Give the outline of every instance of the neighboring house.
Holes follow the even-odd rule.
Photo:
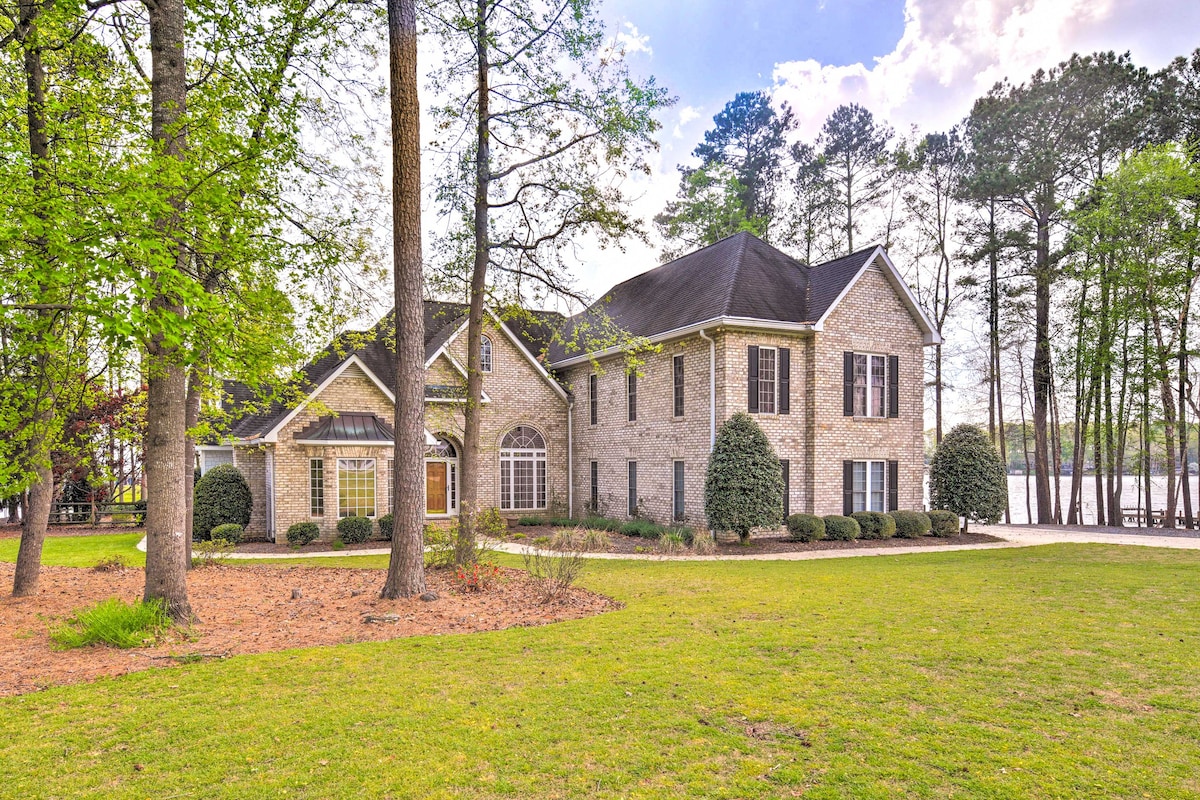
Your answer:
[[[507,323],[490,314],[483,348],[484,392],[479,497],[506,515],[598,513],[704,525],[703,490],[707,459],[717,427],[738,410],[754,414],[784,464],[785,511],[823,514],[921,507],[923,466],[923,347],[941,340],[882,248],[872,248],[811,268],[744,232],[614,286],[595,306],[570,319],[543,312]],[[332,537],[338,517],[353,513],[376,517],[390,510],[391,380],[390,319],[384,318],[365,347],[332,347],[303,371],[311,392],[303,405],[236,416],[229,445],[203,450],[203,465],[231,459],[247,474],[255,500],[250,530],[275,537],[296,521],[318,521],[324,538]],[[456,516],[465,380],[465,306],[427,301],[425,310],[427,459],[425,509],[431,520]],[[594,351],[563,343],[585,338],[583,331],[607,326],[605,321],[657,346],[629,373],[622,349]],[[230,387],[234,409],[250,395],[243,386]]]

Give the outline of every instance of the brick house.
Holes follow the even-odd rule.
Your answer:
[[[806,266],[745,232],[617,284],[592,307],[569,319],[544,311],[506,322],[489,313],[483,346],[484,386],[480,500],[509,516],[543,513],[572,516],[592,511],[620,518],[635,515],[702,526],[704,473],[715,430],[730,415],[743,410],[755,416],[784,465],[786,511],[826,514],[868,509],[921,508],[923,471],[923,348],[941,340],[882,247],[873,247],[818,266]],[[388,348],[390,319],[384,318],[364,346],[337,342],[303,371],[310,393],[301,405],[235,415],[229,444],[202,450],[202,468],[232,460],[247,475],[255,501],[250,530],[273,537],[295,521],[318,521],[324,537],[332,537],[338,516],[355,513],[376,517],[390,509],[391,396],[386,384],[395,362]],[[425,311],[426,377],[426,513],[431,520],[456,516],[457,462],[462,433],[466,326],[465,306],[427,301]],[[631,372],[620,346],[588,352],[586,332],[609,324],[652,346]],[[235,408],[249,397],[244,386],[229,387]]]

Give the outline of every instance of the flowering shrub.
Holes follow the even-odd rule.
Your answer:
[[[498,565],[476,562],[468,567],[459,566],[455,568],[454,577],[454,582],[457,589],[462,592],[475,591],[485,591],[489,588],[499,579],[501,572]]]

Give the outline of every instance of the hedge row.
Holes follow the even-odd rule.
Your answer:
[[[855,512],[849,516],[833,515],[822,517],[806,514],[794,514],[787,518],[788,538],[793,541],[809,542],[823,539],[849,541],[860,539],[914,538],[927,535],[946,537],[957,535],[959,531],[959,517],[948,511],[917,512],[913,511],[898,511],[890,513],[870,512]]]

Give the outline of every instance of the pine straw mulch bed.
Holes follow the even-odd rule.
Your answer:
[[[129,602],[141,598],[145,571],[134,567],[102,572],[92,568],[42,567],[39,596],[19,599],[10,596],[14,567],[12,563],[0,563],[0,696],[25,693],[56,685],[81,682],[197,659],[423,635],[486,631],[582,618],[620,607],[614,600],[577,588],[544,605],[525,572],[504,568],[501,582],[484,592],[457,593],[448,570],[426,570],[427,586],[440,597],[430,603],[416,598],[388,602],[377,597],[386,577],[383,570],[316,567],[210,566],[189,572],[189,596],[200,623],[190,628],[173,630],[153,647],[127,650],[98,646],[63,651],[52,649],[48,633],[78,610],[112,596]],[[392,617],[382,622],[364,622],[365,616]],[[293,599],[293,589],[300,589],[301,599]]]
[[[713,556],[739,556],[838,550],[845,551],[879,548],[936,548],[949,545],[970,545],[1003,542],[1003,538],[981,533],[967,533],[949,537],[926,536],[909,539],[895,537],[882,540],[861,539],[852,541],[822,540],[807,543],[789,540],[778,535],[753,535],[748,543],[718,541]],[[623,554],[656,553],[657,540],[615,533],[609,533],[611,545],[604,552]],[[557,529],[547,526],[524,526],[511,529],[505,541],[511,544],[548,548],[550,543],[535,541],[547,537],[552,538]],[[523,538],[514,538],[513,533],[523,534]],[[690,550],[679,554],[688,555]]]

